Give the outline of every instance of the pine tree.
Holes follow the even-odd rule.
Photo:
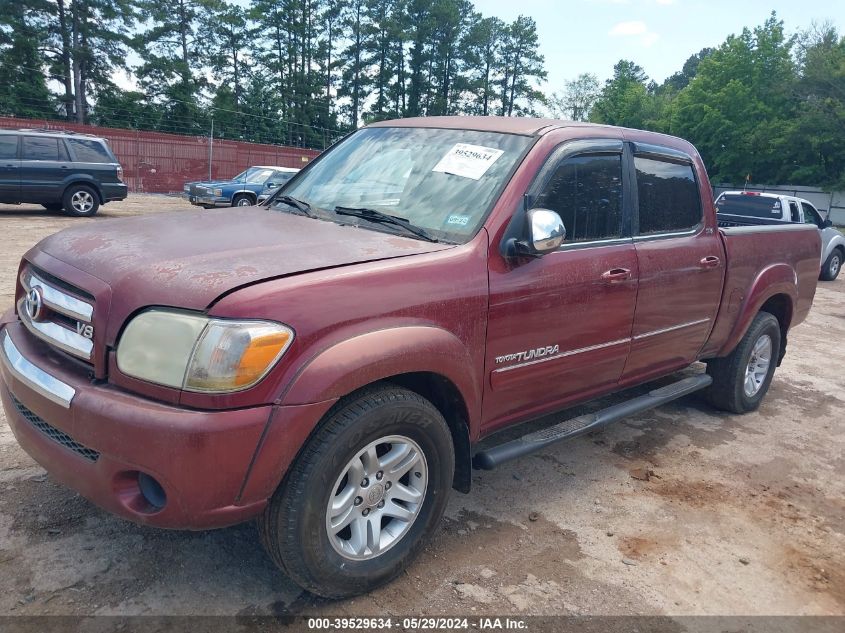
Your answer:
[[[44,71],[44,61],[39,52],[39,46],[47,40],[47,4],[40,0],[0,0],[0,114],[5,115],[52,118],[56,116],[55,102],[48,89]]]

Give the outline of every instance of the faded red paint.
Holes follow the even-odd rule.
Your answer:
[[[5,327],[27,356],[79,390],[70,417],[4,372],[4,382],[20,401],[57,427],[105,454],[103,465],[90,465],[33,432],[2,392],[9,422],[22,445],[61,479],[107,509],[141,522],[170,527],[214,526],[249,518],[260,511],[315,426],[339,398],[376,381],[410,373],[433,373],[452,384],[461,398],[456,411],[473,443],[500,428],[681,369],[694,360],[730,352],[764,302],[778,294],[788,306],[786,325],[793,326],[805,318],[815,290],[820,246],[818,232],[809,226],[760,234],[718,230],[706,173],[694,148],[681,140],[633,130],[535,120],[445,118],[404,121],[397,125],[482,128],[536,135],[537,141],[504,190],[482,229],[464,245],[435,244],[258,208],[141,217],[75,228],[47,239],[27,253],[24,265],[31,264],[95,296],[94,384],[84,368],[32,338],[13,318]],[[705,216],[700,232],[691,236],[586,249],[564,250],[536,259],[512,260],[502,256],[501,241],[526,189],[547,157],[562,141],[600,137],[664,144],[694,156]],[[291,348],[262,382],[242,392],[225,395],[191,394],[124,376],[116,366],[114,348],[129,317],[151,304],[204,311],[213,316],[275,320],[289,324],[297,332]],[[136,508],[137,494],[125,472],[149,471],[163,482],[175,507],[149,515]],[[504,371],[497,356],[550,346],[574,353]],[[601,273],[619,267],[631,269],[631,279],[609,284]],[[666,330],[677,322],[702,321],[682,331]],[[706,257],[720,258],[716,266],[701,265]]]
[[[84,125],[63,121],[23,119],[0,117],[0,128],[13,129],[31,128],[62,129],[95,135],[107,139],[124,170],[123,179],[133,193],[159,193],[182,192],[184,182],[209,180],[209,140],[207,136],[191,136]],[[311,149],[219,139],[214,139],[212,151],[211,179],[231,178],[250,166],[261,165],[301,168],[321,153]]]

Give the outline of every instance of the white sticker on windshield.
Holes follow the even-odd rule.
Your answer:
[[[475,180],[479,180],[493,164],[504,152],[497,149],[468,144],[458,143],[436,164],[432,171],[451,174]]]
[[[450,215],[447,219],[447,224],[454,225],[467,226],[471,217],[464,215]]]

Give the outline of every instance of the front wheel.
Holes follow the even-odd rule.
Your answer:
[[[233,197],[232,206],[239,207],[243,207],[252,206],[254,203],[251,197],[247,194],[239,194]]]
[[[776,317],[769,313],[761,311],[756,315],[746,333],[732,353],[726,357],[709,360],[707,364],[707,371],[714,380],[708,391],[708,400],[716,408],[736,413],[745,413],[757,409],[768,390],[780,355],[781,343],[781,334],[780,325]]]
[[[831,253],[823,265],[821,270],[820,279],[824,281],[832,281],[837,278],[841,270],[843,262],[843,251],[837,247]]]
[[[277,565],[304,589],[326,598],[342,598],[362,594],[392,580],[411,562],[440,522],[451,488],[454,469],[454,452],[449,429],[438,409],[416,393],[389,384],[368,389],[337,404],[304,449],[258,522],[262,542]]]

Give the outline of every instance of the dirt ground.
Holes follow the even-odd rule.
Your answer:
[[[396,582],[367,596],[343,602],[322,602],[303,594],[276,569],[262,551],[253,524],[205,533],[174,532],[136,526],[111,516],[56,483],[18,447],[0,412],[0,614],[109,614],[370,615],[475,614],[669,615],[845,614],[845,422],[840,407],[845,405],[845,279],[820,284],[811,317],[791,334],[788,354],[760,411],[735,417],[713,411],[697,397],[690,397],[491,472],[476,472],[471,495],[453,494],[442,529],[415,564]],[[0,206],[0,309],[11,306],[16,268],[21,255],[42,237],[78,222],[109,222],[115,217],[189,208],[183,200],[161,196],[139,196],[105,206],[96,220],[71,219],[28,207]]]

